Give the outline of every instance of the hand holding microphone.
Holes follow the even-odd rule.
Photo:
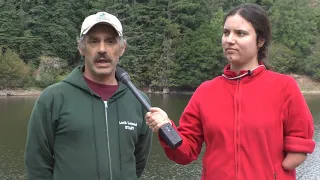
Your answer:
[[[154,130],[152,131],[157,131],[160,129],[159,134],[160,132],[160,135],[167,144],[172,148],[176,148],[182,144],[182,139],[172,126],[170,120],[169,120],[167,115],[164,111],[159,108],[151,108],[151,106],[146,100],[140,93],[138,89],[134,86],[129,77],[128,73],[118,66],[116,70],[116,78],[127,86],[131,91],[144,107],[147,111],[149,111],[146,116],[146,120],[149,127],[150,127]]]
[[[159,108],[153,107],[151,109],[150,107],[150,112],[147,113],[145,117],[147,124],[152,130],[154,132],[158,132],[159,129],[164,125],[168,123],[171,125],[172,125],[171,122],[168,117],[166,113],[166,112]]]

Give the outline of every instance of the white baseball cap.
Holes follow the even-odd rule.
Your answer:
[[[87,33],[93,26],[99,23],[105,23],[110,25],[116,30],[120,37],[121,35],[122,37],[122,31],[123,31],[121,23],[117,17],[113,15],[106,12],[99,12],[97,13],[86,17],[82,24],[80,35],[80,37],[81,37]]]

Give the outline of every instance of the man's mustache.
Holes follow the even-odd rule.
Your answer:
[[[111,62],[111,57],[110,57],[106,54],[98,54],[94,57],[93,61],[94,59],[94,62],[102,62],[100,61],[107,62]]]

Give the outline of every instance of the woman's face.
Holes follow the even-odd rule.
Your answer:
[[[224,55],[228,61],[231,65],[231,69],[242,70],[251,69],[255,68],[258,64],[258,48],[263,46],[264,41],[257,42],[257,35],[251,23],[246,20],[238,14],[227,17],[224,25],[224,29],[222,39],[222,44]]]

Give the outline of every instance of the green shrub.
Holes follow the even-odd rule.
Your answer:
[[[26,84],[29,77],[30,69],[28,65],[24,63],[22,59],[18,56],[18,54],[13,51],[2,46],[0,46],[0,89],[13,88],[19,88],[24,87],[25,83]]]
[[[318,41],[314,46],[312,50],[312,52],[306,59],[305,66],[306,71],[305,74],[306,74],[312,78],[319,81],[320,79],[320,42]],[[320,41],[320,38],[319,39]]]
[[[276,43],[272,43],[269,51],[268,62],[269,63],[270,63],[272,69],[278,72],[283,73],[288,73],[295,72],[296,70],[296,56],[297,56],[295,52],[284,45],[282,44]]]
[[[51,57],[43,56],[41,57],[40,58],[40,63],[38,68],[36,72],[36,81],[38,86],[43,88],[55,83],[60,79],[60,75],[65,72],[63,70],[67,65],[67,63],[61,59],[56,57]]]

